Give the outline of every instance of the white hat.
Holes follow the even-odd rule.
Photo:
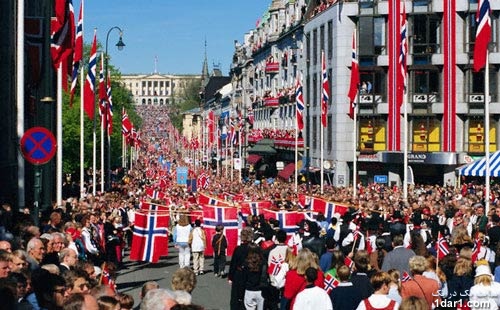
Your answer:
[[[482,275],[486,275],[493,276],[491,272],[490,267],[486,265],[480,265],[476,268],[476,272],[475,277],[481,276]]]
[[[102,272],[101,268],[97,266],[94,266],[94,272],[95,276],[97,276],[101,274]]]

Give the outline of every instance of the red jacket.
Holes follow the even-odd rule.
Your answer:
[[[291,301],[290,305],[290,309],[293,309],[293,304],[298,293],[302,291],[306,286],[306,282],[305,275],[299,275],[296,270],[291,270],[287,272],[285,279],[285,283],[283,296],[287,299]],[[322,289],[324,286],[324,276],[322,272],[318,268],[318,276],[314,284]]]

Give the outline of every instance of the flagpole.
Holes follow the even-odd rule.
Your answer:
[[[56,130],[57,140],[57,145],[56,175],[56,201],[57,205],[62,205],[62,154],[63,156],[62,149],[63,144],[62,137],[62,76],[62,66],[65,61],[61,60],[58,67],[57,76],[57,97],[56,116],[57,132]]]
[[[295,112],[296,119],[295,124],[295,151],[294,158],[295,162],[294,185],[295,193],[299,192],[298,191],[298,175],[297,171],[298,153],[298,135],[299,131],[298,129],[297,112]],[[296,104],[296,108],[297,110],[297,106]]]
[[[25,20],[25,5],[24,1],[20,0],[17,3],[17,30],[16,63],[16,78],[17,82],[16,89],[17,89],[16,94],[17,102],[16,106],[17,118],[17,126],[16,130],[18,139],[21,139],[25,131],[24,121],[25,109],[25,76],[24,72],[25,62],[24,38],[25,34],[24,26]],[[25,161],[21,153],[22,152],[17,152],[17,179],[18,207],[21,208],[25,207]],[[38,219],[38,214],[35,214],[35,219]]]
[[[83,67],[80,73],[80,86],[81,84],[80,91],[80,198],[83,198],[85,192],[84,181],[84,137],[85,139],[84,132],[84,77]]]
[[[324,178],[324,170],[323,166],[324,158],[324,128],[325,127],[321,126],[320,137],[321,152],[320,153],[320,177],[321,189],[320,193],[323,194]]]
[[[83,58],[83,54],[82,56],[81,63],[80,68],[81,66],[80,73],[80,198],[84,198],[83,197],[85,193],[84,180],[84,153],[85,149],[84,144],[84,81]],[[82,42],[83,44],[84,22],[84,0],[81,0],[81,18]]]
[[[357,142],[358,144],[357,137],[357,103],[354,104],[353,117],[353,198],[356,199],[357,197]],[[357,96],[359,103],[359,90]]]
[[[489,97],[489,51],[487,47],[486,52],[486,61],[484,74],[485,86],[484,90],[485,106],[484,110],[485,116],[484,124],[485,140],[485,181],[486,185],[485,192],[485,214],[488,214],[490,205],[490,158],[489,153],[490,149],[490,145],[489,130],[490,132],[489,106],[490,102]]]
[[[408,101],[406,88],[406,84],[404,87],[403,94],[404,116],[404,124],[403,122],[404,130],[403,149],[404,161],[404,171],[403,192],[403,199],[406,203],[408,200],[408,113],[407,109]]]
[[[93,177],[92,189],[92,193],[95,198],[96,192],[96,171],[97,167],[96,162],[96,135],[96,126],[97,128],[96,120],[96,116],[95,109],[96,111],[95,102],[95,91],[92,100],[93,107],[94,111],[93,126],[93,174],[92,179]]]

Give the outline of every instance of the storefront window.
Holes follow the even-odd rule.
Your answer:
[[[361,153],[367,153],[383,151],[386,149],[386,140],[385,121],[381,119],[373,118],[365,119],[367,118],[361,118],[359,121],[359,127],[358,148]]]
[[[437,119],[427,118],[417,118],[413,120],[412,137],[412,152],[439,152],[441,144],[440,138],[441,134],[440,129],[440,123]]]

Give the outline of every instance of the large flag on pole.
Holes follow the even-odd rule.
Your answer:
[[[166,207],[148,204],[146,209],[143,205],[143,210],[136,212],[133,232],[133,236],[130,256],[130,260],[137,261],[146,261],[156,263],[160,257],[168,254],[168,227],[170,219],[169,214],[169,209]]]
[[[113,111],[112,96],[111,81],[111,77],[109,72],[108,70],[107,88],[106,86],[107,102],[108,102],[107,109],[107,116],[108,132],[108,136],[111,136],[113,127]]]
[[[354,119],[354,115],[355,103],[358,90],[358,86],[360,81],[359,72],[359,65],[357,59],[357,52],[356,47],[357,49],[356,38],[356,30],[353,34],[352,43],[352,48],[351,71],[350,86],[349,90],[348,97],[350,101],[349,112],[350,119]]]
[[[107,97],[105,84],[104,77],[104,54],[101,54],[101,60],[99,78],[99,114],[101,118],[101,122],[104,123],[107,112]]]
[[[130,136],[132,129],[132,124],[125,109],[123,107],[122,112],[122,135],[126,137]]]
[[[94,31],[94,37],[91,49],[89,62],[87,75],[84,87],[84,109],[90,119],[94,119],[95,109],[95,85],[96,63],[96,54],[97,44],[96,35],[96,31]]]
[[[68,65],[72,63],[71,59],[75,42],[75,26],[73,6],[71,0],[55,0],[54,5],[55,13],[55,17],[51,19],[51,56],[55,70],[61,66],[63,79],[62,80],[62,87],[67,90],[68,83],[66,78],[68,70]]]
[[[398,84],[398,92],[399,104],[401,105],[403,101],[403,97],[406,89],[407,77],[407,57],[408,53],[407,38],[407,27],[405,5],[403,1],[402,6],[401,22],[400,33],[400,53],[399,57],[400,75],[400,80]]]
[[[478,4],[478,8],[476,14],[476,21],[477,25],[476,32],[476,39],[474,49],[474,71],[478,71],[483,68],[486,64],[486,56],[488,52],[488,45],[491,39],[491,28],[490,9],[490,5],[489,0],[479,0]]]
[[[321,58],[322,64],[322,91],[321,112],[321,122],[323,126],[323,127],[327,127],[327,114],[329,95],[329,84],[328,77],[326,69],[326,63],[324,50],[322,50]]]
[[[302,77],[300,73],[298,75],[297,73],[296,90],[296,115],[297,127],[299,131],[303,130],[304,126],[303,113],[304,109],[305,109],[303,96]]]
[[[72,78],[71,82],[70,101],[70,106],[72,105],[75,91],[76,91],[76,87],[78,78],[78,73],[83,52],[83,19],[82,21],[83,15],[83,0],[80,7],[79,17],[77,26],[76,31],[75,46],[73,55]]]

